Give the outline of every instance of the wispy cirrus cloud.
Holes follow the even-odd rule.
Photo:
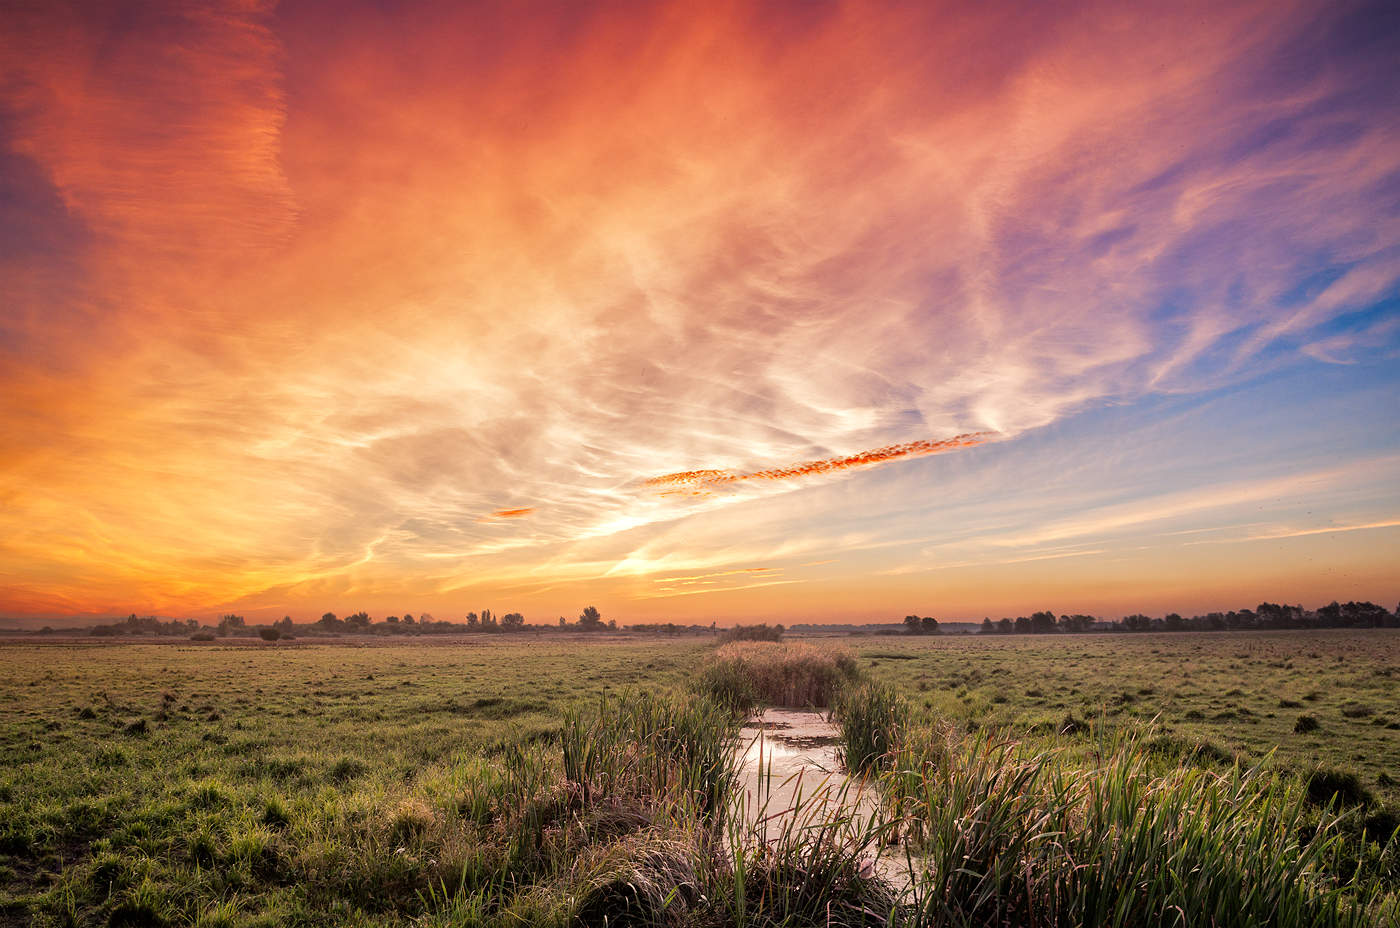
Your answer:
[[[14,199],[43,251],[0,262],[0,282],[15,298],[0,318],[0,428],[15,439],[0,474],[0,608],[21,611],[206,609],[234,601],[319,614],[323,598],[428,595],[445,605],[498,588],[556,589],[526,601],[551,612],[582,583],[610,583],[625,603],[647,571],[708,571],[832,554],[958,528],[942,515],[958,501],[917,482],[980,467],[985,482],[1004,479],[992,454],[1093,409],[1234,388],[1308,358],[1361,363],[1395,350],[1392,299],[1400,280],[1397,85],[1386,33],[1363,6],[1301,4],[980,6],[595,4],[540,16],[512,4],[426,4],[418,17],[374,4],[344,4],[332,21],[312,4],[92,9],[58,4],[4,11],[0,143],[41,192]],[[894,484],[919,533],[866,524],[845,493],[868,499]],[[1093,525],[1045,504],[1036,523],[986,536],[1034,538]],[[941,437],[995,434],[999,443],[945,456]],[[742,536],[757,522],[774,526],[763,545],[734,543],[708,523]]]
[[[902,459],[944,453],[981,444],[994,436],[986,433],[960,435],[950,439],[934,440],[925,439],[886,446],[843,456],[802,462],[786,466],[767,468],[750,472],[738,472],[712,469],[688,471],[648,478],[643,485],[662,494],[705,495],[718,488],[746,481],[767,481],[782,482],[864,468]]]

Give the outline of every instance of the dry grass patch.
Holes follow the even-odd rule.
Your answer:
[[[856,659],[851,651],[843,647],[821,646],[803,643],[735,642],[721,646],[705,669],[701,687],[721,702],[741,711],[758,704],[793,707],[829,707],[840,689],[857,675]]]

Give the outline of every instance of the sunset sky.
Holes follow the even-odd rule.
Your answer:
[[[1400,595],[1400,12],[1396,3],[717,3],[90,3],[32,2],[0,11],[0,617],[157,615],[311,619],[326,611],[461,616],[484,607],[548,623],[592,604],[618,622],[897,621],[908,612],[976,620],[1045,608],[1106,616],[1368,598],[1393,609]]]

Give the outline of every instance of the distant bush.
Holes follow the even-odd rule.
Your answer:
[[[1295,733],[1305,733],[1318,731],[1321,727],[1318,720],[1315,716],[1304,714],[1306,715],[1300,715],[1295,723],[1294,730]]]
[[[213,641],[217,638],[214,633],[210,631],[202,631],[191,634],[188,640],[200,642],[209,642]]]
[[[259,636],[262,640],[270,642],[277,641],[283,636],[279,629],[270,627],[263,627],[258,629]]]
[[[724,630],[720,636],[720,643],[744,641],[778,642],[782,640],[785,629],[781,624],[770,627],[766,623],[752,626],[738,625],[732,628]]]

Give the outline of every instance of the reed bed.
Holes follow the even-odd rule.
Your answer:
[[[890,767],[908,724],[908,708],[903,698],[891,687],[873,681],[844,689],[836,701],[834,713],[839,723],[841,755],[846,768],[854,774],[868,775]]]
[[[702,671],[698,687],[714,699],[741,712],[757,705],[793,707],[831,707],[841,689],[858,676],[856,658],[848,649],[802,643],[734,642],[720,647]]]
[[[1313,829],[1298,788],[1258,768],[1235,767],[1224,774],[1189,765],[1158,773],[1147,746],[1133,735],[1100,746],[1091,764],[985,732],[968,735],[924,729],[903,747],[883,780],[892,807],[903,818],[915,871],[910,923],[931,928],[995,925],[1097,926],[1275,926],[1279,928],[1347,928],[1394,923],[1395,912],[1383,913],[1379,886],[1343,886],[1328,866],[1342,838],[1330,813]]]

